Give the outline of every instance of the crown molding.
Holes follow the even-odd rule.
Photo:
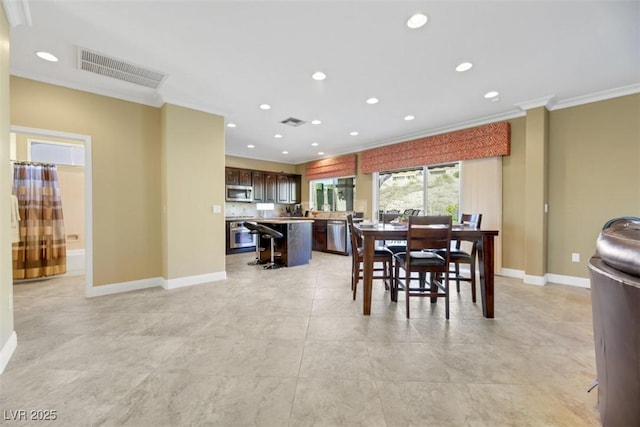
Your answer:
[[[549,109],[555,105],[555,95],[547,95],[549,96],[542,97],[527,101],[519,103],[513,104],[519,108],[523,111],[527,111],[527,110],[541,107],[545,107]]]
[[[9,23],[12,28],[21,25],[32,26],[32,22],[28,0],[1,0]]]
[[[571,98],[555,103],[549,111],[577,106],[624,96],[640,93],[640,83],[630,85],[621,87],[577,97]]]

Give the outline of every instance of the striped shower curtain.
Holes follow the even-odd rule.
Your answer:
[[[60,189],[57,176],[57,170],[55,165],[22,162],[14,163],[13,184],[12,192],[18,199],[20,221],[19,226],[20,241],[12,245],[13,275],[13,280],[29,279],[66,273],[66,248],[62,206]]]

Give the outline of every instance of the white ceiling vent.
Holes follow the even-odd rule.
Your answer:
[[[159,86],[164,79],[165,75],[159,72],[147,69],[130,63],[79,47],[78,50],[78,67],[79,69],[95,73],[116,79],[155,89]]]
[[[306,123],[305,121],[291,117],[281,121],[281,123],[292,127],[296,127]]]

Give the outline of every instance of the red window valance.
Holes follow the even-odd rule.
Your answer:
[[[418,139],[368,150],[361,152],[361,167],[363,173],[379,172],[448,162],[506,155],[510,155],[510,124],[504,121],[481,126]]]
[[[356,175],[357,171],[357,156],[353,154],[341,156],[310,162],[306,164],[306,179],[311,180],[331,178],[350,176]]]

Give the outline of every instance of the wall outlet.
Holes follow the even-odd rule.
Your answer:
[[[212,205],[212,213],[221,213],[221,206],[219,205]]]
[[[571,261],[576,263],[580,262],[580,254],[578,253],[572,253],[571,259],[573,260]]]

